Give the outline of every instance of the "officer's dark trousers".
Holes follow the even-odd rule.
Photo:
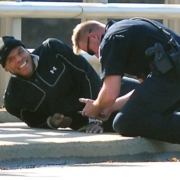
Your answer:
[[[170,73],[166,75],[153,76],[148,78],[141,84],[137,87],[126,104],[116,116],[113,123],[113,127],[115,131],[124,136],[129,136],[133,137],[138,136],[144,137],[157,140],[173,143],[180,143],[180,112],[175,111],[180,105],[180,80],[175,76]]]

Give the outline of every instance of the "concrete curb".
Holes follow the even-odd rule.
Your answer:
[[[106,158],[113,159],[113,157],[120,158],[119,160],[131,161],[135,156],[139,158],[141,162],[143,158],[143,160],[147,161],[157,155],[166,155],[162,158],[166,159],[168,158],[167,154],[171,154],[177,158],[180,158],[180,145],[166,143],[162,142],[154,141],[142,138],[138,138],[123,137],[116,134],[91,134],[75,132],[68,129],[53,130],[37,129],[31,129],[27,127],[24,123],[4,123],[0,125],[0,130],[1,134],[0,141],[0,162],[22,160],[45,159],[67,159],[80,158],[85,160],[89,158],[101,159]]]

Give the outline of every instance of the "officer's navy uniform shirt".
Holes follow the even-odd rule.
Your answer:
[[[151,71],[150,66],[150,62],[154,59],[151,57],[146,57],[145,52],[149,47],[153,47],[155,43],[161,43],[166,51],[168,48],[167,44],[168,40],[166,35],[159,29],[148,22],[140,20],[133,20],[128,19],[120,21],[114,23],[110,22],[106,25],[106,30],[101,42],[100,47],[100,61],[102,65],[102,79],[106,76],[115,75],[119,75],[123,77],[124,73],[135,76],[140,79],[143,76],[147,76]],[[167,30],[167,31],[172,33],[171,34],[180,44],[180,39],[177,34],[176,34],[169,29],[165,28],[161,23],[156,22],[160,26]]]

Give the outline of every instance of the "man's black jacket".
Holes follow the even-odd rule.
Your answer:
[[[77,111],[81,111],[85,105],[79,102],[79,98],[83,97],[84,98],[96,99],[101,86],[101,81],[99,76],[88,62],[82,56],[78,56],[73,53],[72,49],[60,41],[52,38],[45,41],[36,49],[31,53],[39,56],[38,65],[33,76],[28,79],[17,77],[11,77],[7,89],[5,93],[4,100],[6,110],[11,114],[19,118],[26,123],[29,127],[34,127],[49,128],[46,122],[48,117],[53,115],[55,113],[60,113],[73,119],[73,124],[72,122],[71,128],[75,130],[87,124],[88,122],[88,118],[84,117],[77,113]]]

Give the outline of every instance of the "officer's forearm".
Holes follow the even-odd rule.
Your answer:
[[[134,91],[133,89],[132,91],[123,96],[120,97],[116,99],[115,103],[114,103],[110,109],[111,109],[111,113],[112,112],[122,109],[123,107],[129,99],[132,94]]]

